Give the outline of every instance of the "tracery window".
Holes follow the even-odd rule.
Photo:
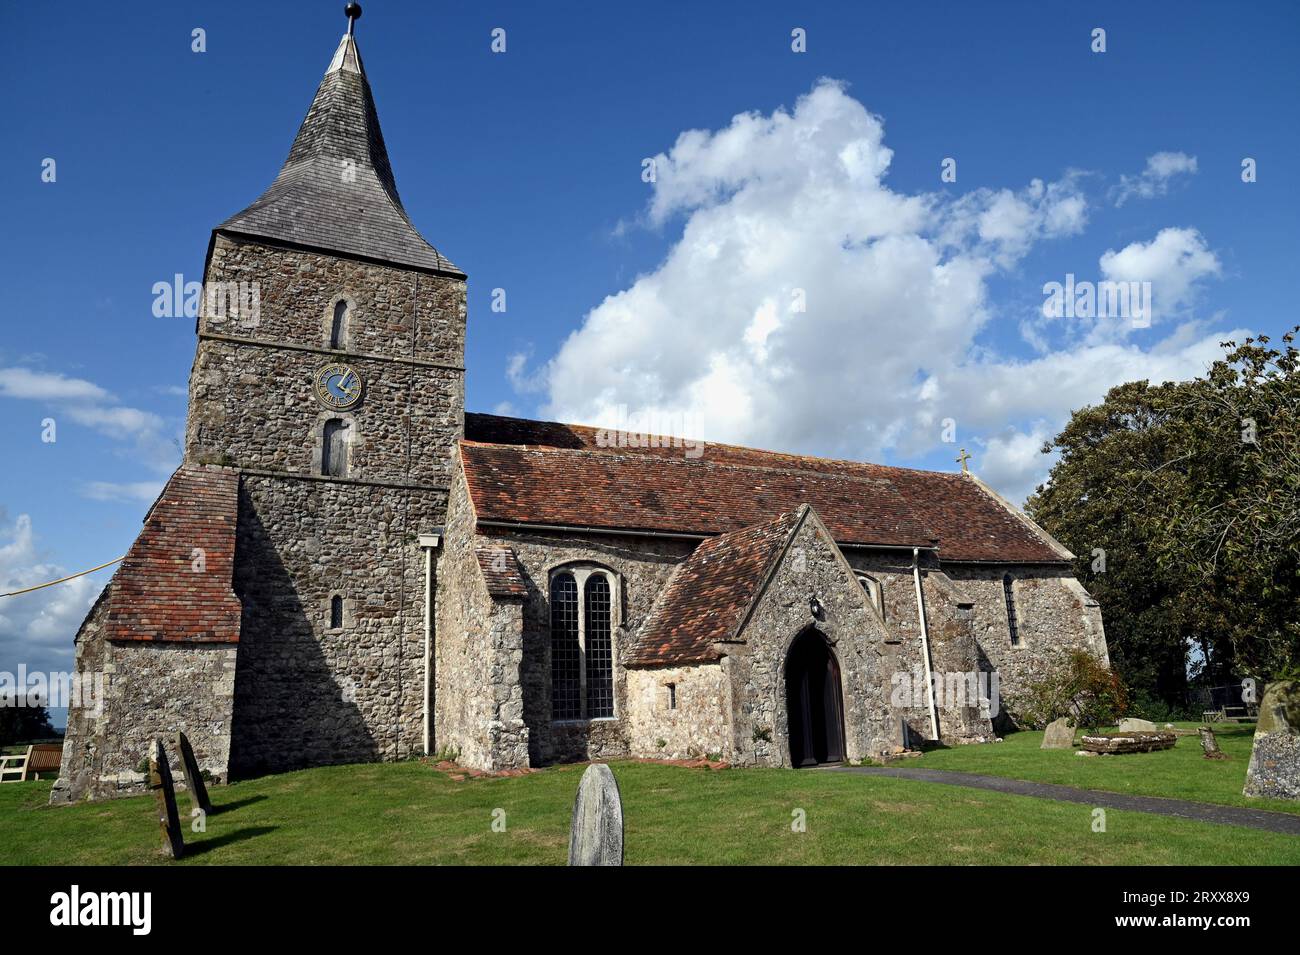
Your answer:
[[[551,621],[551,706],[553,720],[600,719],[614,717],[613,674],[614,576],[602,569],[576,568],[557,573],[551,578],[550,593]]]

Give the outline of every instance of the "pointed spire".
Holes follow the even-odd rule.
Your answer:
[[[347,5],[348,32],[343,35],[283,166],[271,186],[252,205],[219,225],[217,230],[260,237],[352,256],[460,275],[461,271],[432,247],[411,224],[399,197],[369,85],[354,34],[354,24],[361,14],[359,4]]]

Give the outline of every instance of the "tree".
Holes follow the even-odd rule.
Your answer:
[[[56,735],[45,706],[40,705],[9,705],[0,707],[0,746],[7,746],[30,740],[49,738]]]
[[[1075,572],[1102,604],[1113,664],[1140,700],[1145,694],[1175,706],[1183,704],[1190,648],[1196,647],[1201,678],[1216,682],[1249,675],[1265,681],[1291,672],[1300,661],[1300,381],[1300,361],[1291,332],[1284,336],[1282,350],[1271,348],[1267,337],[1224,343],[1226,354],[1201,378],[1179,383],[1131,382],[1112,389],[1101,404],[1079,410],[1043,452],[1060,452],[1048,480],[1026,504],[1031,516],[1079,556]]]

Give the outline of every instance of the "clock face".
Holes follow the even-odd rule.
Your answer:
[[[314,390],[317,398],[327,407],[337,410],[347,410],[355,406],[360,400],[362,393],[362,382],[359,376],[349,365],[334,363],[321,367],[316,373],[314,380]]]

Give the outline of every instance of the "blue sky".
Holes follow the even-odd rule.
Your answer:
[[[1019,500],[1051,465],[1031,450],[1075,408],[1123,379],[1194,375],[1221,332],[1281,332],[1296,318],[1289,290],[1296,250],[1300,7],[1292,3],[819,3],[811,14],[791,4],[368,3],[357,33],[405,206],[419,229],[469,274],[468,408],[594,420],[619,405],[697,424],[706,438],[948,470],[958,444],[972,448],[974,469]],[[345,25],[340,3],[86,3],[5,5],[0,15],[0,71],[9,94],[0,176],[6,227],[0,234],[6,304],[0,351],[0,427],[9,456],[0,495],[0,590],[92,566],[125,552],[155,491],[178,461],[194,322],[154,317],[152,286],[179,273],[198,280],[211,227],[255,198],[274,177]],[[69,667],[74,629],[109,570],[79,583],[0,602],[0,669]],[[1156,319],[1149,329],[1042,320],[1043,284],[1069,275],[1155,281]],[[804,289],[807,313],[790,315],[784,296]],[[507,313],[489,310],[492,288],[507,290]],[[1258,161],[1258,182],[1241,182],[1243,157]],[[657,158],[658,183],[642,181],[643,159]],[[793,28],[807,30],[807,53],[791,51]],[[1090,51],[1092,28],[1106,29],[1106,52]],[[944,158],[957,160],[957,182],[939,180]],[[506,29],[506,53],[488,48],[495,27]],[[191,52],[193,28],[206,30],[206,53]],[[43,159],[57,161],[57,181],[41,181]],[[56,419],[57,441],[41,441],[44,418]],[[956,423],[956,442],[939,438],[945,418]]]

